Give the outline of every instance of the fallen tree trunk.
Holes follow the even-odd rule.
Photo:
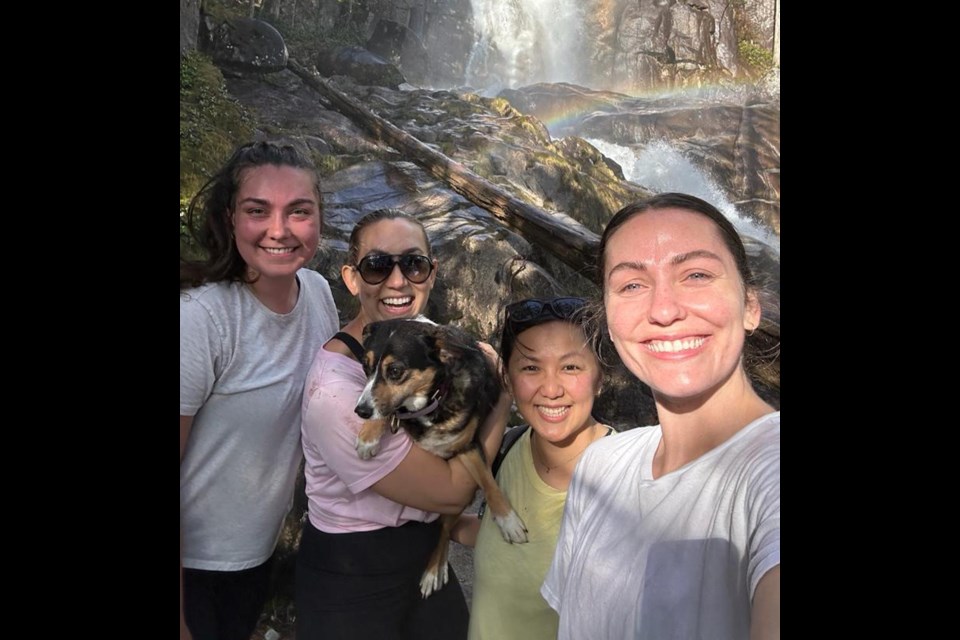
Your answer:
[[[329,101],[336,109],[366,130],[378,140],[392,147],[404,157],[418,164],[435,177],[444,181],[456,192],[518,231],[529,241],[547,250],[573,269],[589,277],[599,243],[599,237],[574,219],[566,215],[546,211],[514,197],[445,155],[437,151],[380,117],[351,97],[338,90],[291,59],[288,67]]]

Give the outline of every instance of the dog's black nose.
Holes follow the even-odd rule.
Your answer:
[[[355,409],[355,413],[360,417],[364,419],[368,419],[372,416],[373,412],[372,408],[364,405],[358,405]]]

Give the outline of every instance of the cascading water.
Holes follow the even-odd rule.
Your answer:
[[[742,215],[721,188],[716,185],[703,171],[667,142],[661,141],[651,142],[639,150],[598,139],[586,139],[599,151],[620,165],[626,179],[656,193],[673,192],[688,193],[711,203],[723,212],[742,236],[753,238],[772,248],[779,257],[781,241],[768,229],[759,225],[750,218]]]
[[[493,96],[502,88],[511,88],[539,82],[581,82],[580,72],[583,48],[583,4],[578,0],[471,0],[476,37],[467,65],[465,82]]]

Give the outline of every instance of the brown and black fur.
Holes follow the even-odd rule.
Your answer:
[[[499,382],[473,338],[458,329],[416,320],[389,320],[368,324],[364,330],[364,368],[369,380],[355,408],[357,414],[366,420],[357,438],[357,454],[366,459],[376,455],[385,428],[404,428],[420,447],[445,459],[458,456],[485,494],[489,510],[505,539],[511,542],[527,542],[526,529],[495,482],[476,437],[478,428],[489,415],[500,394]],[[425,598],[447,581],[447,553],[450,531],[458,515],[443,515],[440,540],[421,581],[421,592]],[[428,407],[439,396],[439,405],[426,415],[415,417],[410,415]]]

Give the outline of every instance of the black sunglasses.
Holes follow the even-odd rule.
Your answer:
[[[570,320],[574,315],[585,307],[586,303],[585,299],[578,297],[560,297],[547,300],[529,299],[509,304],[505,310],[506,320],[515,323],[523,323],[540,319],[546,314],[560,320]]]
[[[354,267],[366,283],[372,285],[380,284],[388,278],[394,269],[394,265],[399,265],[401,272],[406,279],[415,284],[421,284],[428,279],[434,268],[433,260],[427,256],[415,254],[394,255],[378,254],[372,254],[363,258]]]

